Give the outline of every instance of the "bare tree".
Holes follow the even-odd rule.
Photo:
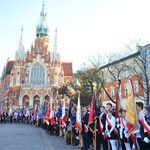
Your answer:
[[[146,51],[149,49],[150,49],[150,43],[149,45],[143,46],[137,46],[138,53],[139,55],[134,58],[134,61],[137,66],[139,69],[134,68],[133,73],[134,71],[134,74],[138,75],[140,70],[141,74],[141,75],[138,76],[139,80],[138,78],[139,83],[142,88],[144,93],[144,97],[139,97],[143,100],[145,100],[147,105],[149,105],[149,98],[150,100],[149,93],[150,88],[149,85],[150,80],[149,75],[150,77],[149,72],[150,74],[149,69],[149,65],[150,61],[149,56],[148,56]]]

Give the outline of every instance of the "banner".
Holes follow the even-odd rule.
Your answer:
[[[129,137],[131,135],[133,130],[135,129],[137,120],[138,120],[136,108],[135,97],[134,99],[133,85],[131,80],[129,79],[127,83],[128,94],[127,97],[126,112],[126,118],[128,130]]]
[[[81,116],[81,108],[80,101],[80,97],[78,97],[77,111],[76,118],[76,124],[75,122],[76,127],[79,131],[80,133],[82,131],[82,127]]]
[[[73,125],[75,125],[76,116],[75,115],[75,110],[74,103],[74,99],[73,96],[70,100],[69,113],[68,117],[70,118],[70,123]]]
[[[61,116],[62,123],[62,127],[65,127],[66,125],[67,116],[66,115],[66,106],[65,99],[63,100],[62,113],[62,118]]]

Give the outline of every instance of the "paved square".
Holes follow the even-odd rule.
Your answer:
[[[70,145],[66,145],[64,139],[54,136],[49,135],[46,131],[41,128],[38,128],[33,125],[23,124],[0,124],[0,150],[40,150],[74,150],[78,148],[75,146]]]

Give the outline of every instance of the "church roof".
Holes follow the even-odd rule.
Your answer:
[[[70,62],[63,62],[62,64],[64,72],[64,76],[72,76],[73,74],[72,67],[72,63]]]

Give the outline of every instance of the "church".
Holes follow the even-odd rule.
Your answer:
[[[22,27],[21,32],[18,49],[15,54],[15,60],[7,60],[6,64],[3,70],[0,82],[0,104],[3,108],[8,110],[12,109],[25,108],[33,108],[37,104],[39,107],[43,103],[48,103],[52,99],[56,99],[57,89],[64,84],[69,83],[73,83],[73,75],[72,62],[62,62],[59,54],[57,48],[57,28],[55,32],[55,37],[53,49],[50,51],[49,44],[50,40],[49,35],[49,29],[46,22],[45,4],[43,1],[42,9],[40,15],[40,20],[36,28],[36,35],[34,43],[31,47],[29,51],[26,52],[23,43],[23,29]]]

